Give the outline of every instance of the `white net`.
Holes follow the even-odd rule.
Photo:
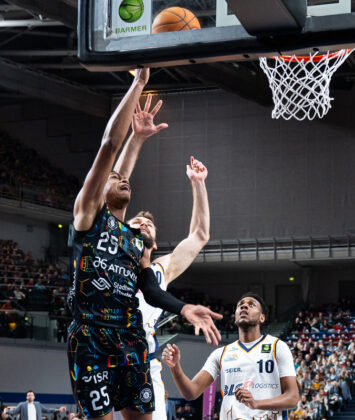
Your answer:
[[[294,118],[301,121],[307,118],[312,121],[315,117],[323,118],[327,113],[331,107],[331,101],[334,99],[330,97],[329,87],[332,75],[338,68],[354,50],[349,49],[320,55],[316,53],[304,57],[294,56],[283,56],[270,58],[260,57],[260,66],[266,74],[269,80],[269,85],[272,91],[274,104],[274,108],[272,112],[272,118],[277,119],[281,117],[287,120]]]

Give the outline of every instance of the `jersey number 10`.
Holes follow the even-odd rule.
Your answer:
[[[264,360],[260,359],[257,363],[259,366],[259,373],[263,373],[265,369],[266,374],[267,373],[272,373],[274,370],[274,361],[272,360],[267,360],[264,364]]]

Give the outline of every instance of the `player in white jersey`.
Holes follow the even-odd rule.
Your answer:
[[[205,182],[208,172],[206,167],[199,161],[191,157],[191,162],[186,168],[186,172],[191,183],[193,195],[193,207],[189,235],[178,244],[172,253],[154,260],[151,267],[155,273],[161,288],[166,291],[167,286],[189,267],[209,239],[210,216],[207,192]],[[149,112],[151,101],[151,95],[148,95],[143,111],[138,105],[132,121],[132,134],[128,140],[115,166],[114,170],[129,179],[131,175],[141,148],[148,137],[167,127],[167,124],[155,125],[153,121],[162,104],[162,100],[157,103],[153,110]],[[156,325],[162,313],[162,309],[152,307],[145,302],[142,293],[137,293],[140,303],[139,308],[142,313],[144,326],[148,343],[151,360],[150,364],[155,396],[155,410],[153,414],[153,420],[166,420],[165,388],[161,378],[162,364],[154,355],[158,348],[158,344],[155,338]],[[139,228],[146,240],[151,239],[152,250],[157,249],[154,234],[154,220],[150,212],[141,212],[128,222],[132,227]],[[122,419],[120,412],[114,412],[114,420]]]
[[[238,327],[239,340],[216,350],[210,355],[200,372],[191,380],[184,374],[180,364],[180,351],[176,345],[166,347],[163,352],[163,361],[170,367],[175,382],[182,396],[187,400],[197,399],[211,383],[221,374],[221,393],[223,397],[220,414],[220,420],[280,420],[287,419],[287,409],[296,407],[299,396],[293,359],[287,344],[275,337],[261,333],[261,325],[265,322],[267,309],[263,299],[253,293],[247,293],[238,301],[235,316],[235,322]]]

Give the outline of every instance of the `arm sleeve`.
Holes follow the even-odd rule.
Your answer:
[[[186,303],[176,298],[167,292],[161,289],[156,278],[155,274],[151,268],[147,268],[142,270],[138,277],[137,283],[139,288],[143,293],[145,299],[148,304],[154,307],[158,307],[171,313],[180,314],[183,307]]]
[[[280,340],[279,340],[276,345],[276,358],[278,366],[280,379],[282,377],[292,376],[296,376],[296,375],[293,358],[290,350],[286,343]]]
[[[17,405],[13,410],[10,410],[6,413],[9,415],[15,415],[20,413],[21,405],[21,403]]]
[[[48,408],[41,404],[40,404],[42,411],[42,412],[47,413],[54,413],[60,410],[57,409],[55,408]]]
[[[220,372],[220,361],[223,351],[224,347],[217,349],[211,353],[204,365],[202,369],[209,373],[212,376],[213,380],[217,378]]]

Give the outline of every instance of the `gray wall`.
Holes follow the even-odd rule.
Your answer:
[[[355,155],[355,139],[354,97],[352,93],[331,92],[336,96],[333,107],[326,119],[309,122],[275,121],[270,118],[270,110],[231,94],[220,92],[199,93],[163,96],[164,106],[157,120],[169,122],[169,129],[148,140],[142,152],[132,180],[134,193],[129,215],[143,208],[151,209],[157,217],[160,241],[178,240],[186,236],[191,210],[191,190],[184,170],[191,154],[205,162],[209,169],[208,188],[211,206],[211,239],[218,239],[320,234],[344,234],[355,229],[354,205],[355,201],[355,168],[353,164]],[[104,126],[104,121],[38,103],[25,103],[0,112],[0,127],[31,145],[57,165],[65,168],[68,173],[84,176],[96,152]]]
[[[29,389],[33,389],[36,393],[55,394],[71,394],[71,388],[65,347],[56,349],[52,348],[38,347],[26,345],[21,345],[21,340],[13,345],[6,345],[0,344],[0,366],[1,376],[3,379],[0,383],[0,392],[10,392],[12,393],[25,392]]]

